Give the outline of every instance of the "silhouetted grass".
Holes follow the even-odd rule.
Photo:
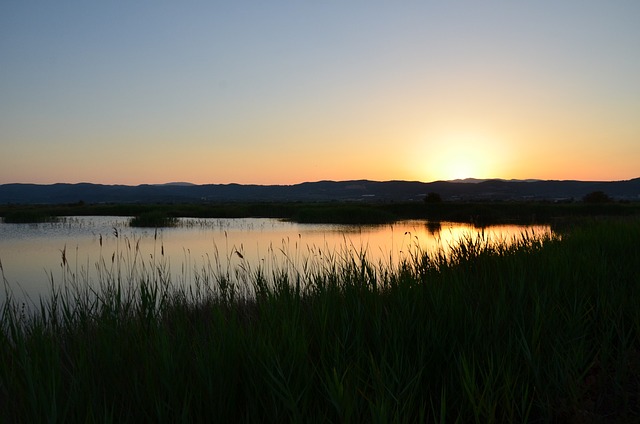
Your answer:
[[[399,265],[368,262],[365,251],[314,252],[306,261],[287,251],[283,261],[258,266],[243,261],[235,268],[218,256],[187,286],[170,282],[167,262],[156,258],[145,260],[132,251],[101,262],[98,291],[68,269],[64,270],[62,287],[54,285],[50,299],[42,300],[33,313],[9,300],[2,307],[0,338],[0,414],[3,422],[75,421],[156,422],[510,422],[637,422],[640,418],[640,220],[588,221],[558,238],[524,234],[511,245],[482,238],[465,238],[449,252],[423,252],[414,246]]]

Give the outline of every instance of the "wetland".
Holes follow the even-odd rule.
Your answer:
[[[512,223],[517,208],[502,210],[503,225],[495,227],[465,222],[406,218],[376,225],[305,224],[268,217],[180,218],[168,228],[130,227],[130,219],[137,214],[96,216],[49,214],[58,218],[35,224],[3,224],[1,267],[6,294],[0,305],[0,403],[3,422],[36,421],[45,416],[55,421],[130,422],[151,421],[304,422],[636,422],[640,416],[640,230],[640,218],[625,205],[608,216],[603,209],[541,205],[531,228]],[[19,290],[12,285],[20,262],[36,274],[22,277]],[[553,221],[539,218],[551,211]],[[41,257],[28,249],[41,248]],[[476,210],[496,205],[475,205]]]

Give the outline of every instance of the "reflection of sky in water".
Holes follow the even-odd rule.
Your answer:
[[[38,296],[50,292],[51,275],[56,283],[62,280],[62,252],[64,251],[71,271],[77,275],[86,275],[91,283],[95,283],[97,278],[96,265],[101,260],[110,265],[113,255],[120,255],[126,263],[165,261],[170,267],[174,281],[192,281],[193,274],[209,266],[233,269],[243,264],[254,269],[261,266],[268,270],[288,264],[302,270],[303,264],[325,259],[332,256],[339,258],[351,252],[357,254],[364,251],[373,265],[395,263],[417,248],[428,251],[453,244],[464,235],[475,235],[480,231],[471,225],[455,223],[428,224],[424,221],[402,221],[392,225],[372,226],[353,226],[318,224],[301,224],[261,218],[231,219],[181,219],[180,227],[155,230],[127,227],[128,218],[119,217],[71,217],[57,223],[33,224],[0,224],[0,257],[5,277],[17,298],[24,292],[35,300]],[[525,227],[512,225],[485,228],[485,233],[493,240],[510,239],[528,229],[540,235],[550,232],[548,226]],[[0,295],[0,300],[5,298],[4,290]]]

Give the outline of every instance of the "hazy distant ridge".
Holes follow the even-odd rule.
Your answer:
[[[34,184],[0,184],[0,204],[39,204],[72,203],[82,201],[89,203],[172,202],[276,201],[399,201],[422,200],[428,192],[438,192],[444,200],[548,200],[581,199],[585,194],[595,191],[603,191],[615,199],[640,200],[640,177],[633,180],[606,182],[538,180],[477,180],[439,181],[427,183],[412,181],[371,181],[367,180],[307,182],[293,185],[257,185],[223,184],[195,185],[187,183],[173,183],[157,185],[142,185],[134,186],[93,184],[89,183],[40,185]]]

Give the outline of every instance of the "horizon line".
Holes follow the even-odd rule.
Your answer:
[[[127,186],[131,187],[146,186],[182,186],[186,187],[193,186],[222,185],[265,186],[292,186],[313,183],[319,183],[372,182],[376,183],[393,182],[419,183],[428,184],[441,182],[456,183],[479,183],[489,181],[516,182],[577,182],[594,183],[625,182],[640,179],[640,176],[634,178],[615,180],[591,180],[569,179],[551,179],[529,178],[522,179],[516,178],[509,179],[503,178],[476,178],[472,177],[460,179],[440,180],[427,181],[394,179],[384,180],[373,180],[364,178],[340,180],[325,179],[309,181],[303,181],[289,184],[281,183],[262,184],[256,183],[243,183],[233,182],[217,183],[213,182],[209,183],[194,183],[186,181],[172,181],[161,183],[142,183],[134,184],[112,183],[104,183],[84,181],[76,182],[61,182],[49,183],[27,182],[16,182],[0,183],[0,186],[5,185],[39,185],[43,186],[60,185],[80,185],[87,184],[92,185],[115,186]]]

